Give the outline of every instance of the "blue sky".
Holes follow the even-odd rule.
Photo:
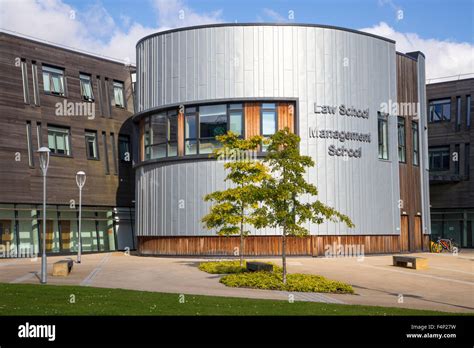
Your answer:
[[[289,10],[294,11],[294,18],[293,22],[304,23],[328,24],[356,29],[368,27],[383,21],[399,31],[416,33],[422,37],[463,42],[474,42],[474,2],[470,0],[412,0],[408,1],[398,0],[391,1],[377,0],[290,0],[271,1],[267,0],[190,0],[185,3],[190,7],[201,12],[210,12],[222,10],[222,20],[229,22],[254,22],[258,21],[273,22],[274,18],[266,13],[265,9],[270,9],[287,21]],[[152,0],[102,0],[100,2],[114,18],[119,19],[121,15],[126,15],[146,26],[159,25],[153,10]],[[64,1],[79,9],[85,10],[97,1],[74,0]],[[403,11],[403,19],[398,21],[396,17],[398,8]]]
[[[426,64],[427,78],[434,78],[474,73],[474,0],[290,0],[91,0],[0,0],[0,28],[12,32],[128,62],[134,63],[136,42],[146,35],[162,30],[178,27],[220,22],[289,22],[334,25],[368,32],[396,40],[396,49],[401,52],[422,51],[427,58]],[[182,10],[184,17],[179,16]]]

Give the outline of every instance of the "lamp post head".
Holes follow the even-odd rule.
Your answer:
[[[39,158],[40,168],[44,176],[46,174],[49,164],[50,149],[46,147],[42,147],[37,150],[37,151],[39,154]]]
[[[86,179],[86,173],[83,171],[78,171],[76,174],[76,182],[79,189],[83,189],[81,188],[85,185]]]

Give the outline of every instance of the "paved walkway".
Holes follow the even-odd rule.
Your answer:
[[[119,252],[102,254],[82,255],[82,264],[74,264],[73,272],[67,277],[51,277],[52,264],[65,256],[48,257],[48,284],[76,285],[176,293],[236,297],[275,299],[332,303],[359,304],[437,310],[453,312],[474,312],[474,251],[463,250],[459,255],[421,253],[413,255],[429,258],[429,270],[415,270],[396,267],[392,266],[392,255],[366,256],[362,261],[355,258],[327,258],[293,257],[288,258],[288,272],[294,272],[323,275],[330,279],[342,281],[353,285],[357,295],[292,293],[276,291],[230,288],[219,283],[220,275],[213,275],[202,272],[197,269],[198,262],[209,259],[187,258],[164,258],[129,256]],[[0,259],[0,282],[15,283],[39,283],[37,273],[40,268],[40,258],[35,261],[28,259]],[[276,263],[280,262],[280,258],[257,258],[261,260],[270,260]]]

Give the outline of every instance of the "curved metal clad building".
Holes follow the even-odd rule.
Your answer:
[[[140,161],[136,166],[136,213],[138,248],[142,254],[197,255],[232,255],[239,241],[231,237],[221,237],[203,227],[201,219],[209,210],[210,205],[202,200],[205,194],[225,187],[223,164],[208,157],[216,143],[214,136],[230,129],[246,137],[258,134],[266,136],[287,126],[301,137],[301,152],[315,159],[316,165],[307,172],[307,179],[318,187],[320,200],[332,206],[352,219],[355,229],[337,223],[307,224],[312,237],[295,239],[290,247],[290,254],[321,255],[328,243],[364,245],[366,252],[383,252],[421,249],[427,243],[428,201],[424,164],[426,155],[425,110],[420,107],[414,118],[393,110],[390,106],[401,102],[424,103],[424,56],[420,53],[403,55],[396,52],[394,41],[364,33],[336,27],[308,25],[226,24],[185,28],[152,34],[137,43],[137,75],[136,94],[138,111],[134,118],[137,129]],[[279,254],[279,231],[271,229],[253,230],[245,245],[248,254]],[[405,141],[404,148],[400,149],[400,124],[402,118]]]

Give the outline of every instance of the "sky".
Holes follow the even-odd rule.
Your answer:
[[[291,0],[91,0],[0,0],[0,29],[21,34],[131,63],[135,63],[135,44],[140,38],[154,32],[179,27],[212,23],[235,22],[241,23],[252,22],[308,23],[339,26],[368,32],[396,40],[396,50],[401,52],[422,51],[427,58],[426,63],[427,79],[474,73],[474,0]]]

